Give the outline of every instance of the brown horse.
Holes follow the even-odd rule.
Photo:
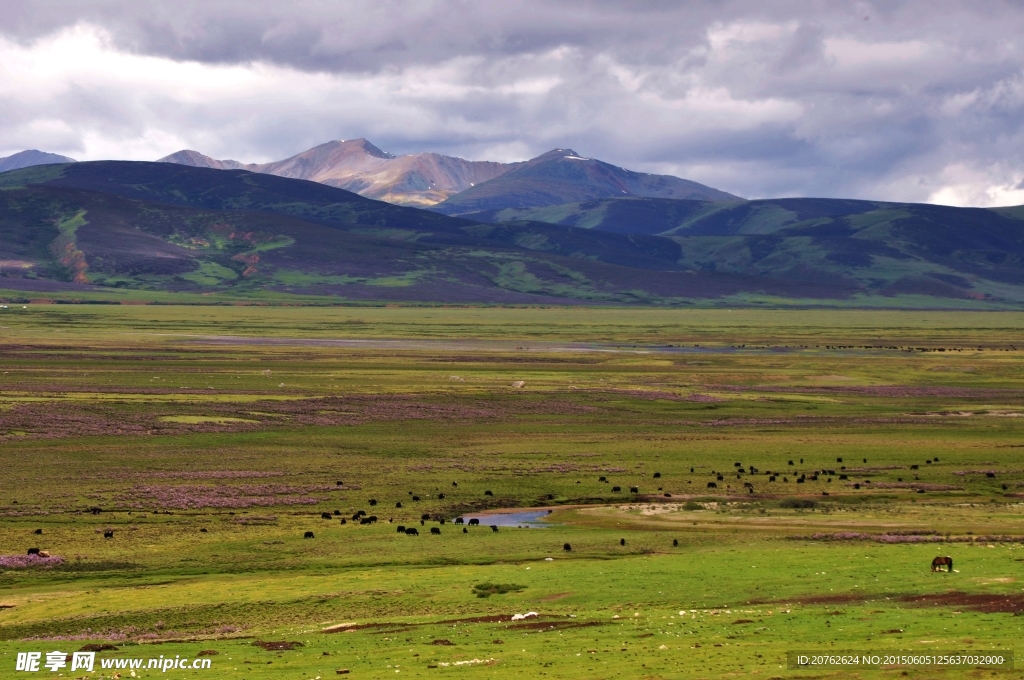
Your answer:
[[[940,556],[934,558],[931,564],[931,571],[933,572],[940,571],[942,567],[946,567],[947,572],[953,572],[953,562],[951,557],[946,556],[944,557]]]

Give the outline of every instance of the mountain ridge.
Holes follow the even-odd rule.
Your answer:
[[[636,172],[578,154],[572,149],[558,148],[540,155],[490,181],[465,190],[430,208],[443,214],[457,215],[487,211],[541,207],[595,199],[626,196],[685,199],[707,201],[743,201],[740,197],[688,180],[672,176]]]
[[[0,159],[0,172],[4,172],[38,165],[72,163],[77,161],[74,159],[60,155],[32,149],[22,151]]]
[[[743,200],[738,197],[692,181],[670,176],[635,172],[580,155],[570,149],[554,149],[529,160],[515,163],[472,161],[430,152],[398,156],[385,152],[364,138],[326,142],[283,160],[259,164],[246,164],[233,160],[217,160],[193,150],[181,150],[156,161],[218,169],[236,169],[314,181],[399,205],[428,208],[450,215],[487,209],[559,204],[569,201],[622,195],[685,198],[701,200]],[[569,161],[570,165],[583,164],[585,168],[559,168],[560,161]],[[512,181],[493,183],[509,173],[515,173]]]
[[[360,138],[352,140],[336,140],[322,144],[282,160],[259,164],[246,164],[232,160],[218,160],[191,150],[182,150],[156,161],[219,169],[239,169],[291,178],[314,181],[357,193],[366,197],[406,206],[424,207],[438,203],[476,183],[485,182],[518,165],[483,161],[472,161],[430,152],[397,157],[380,149],[367,140]]]

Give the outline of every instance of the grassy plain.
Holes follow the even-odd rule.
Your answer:
[[[13,677],[16,651],[74,651],[88,643],[114,643],[100,658],[188,656],[210,649],[213,671],[136,671],[139,677],[317,678],[348,668],[350,677],[733,677],[848,677],[850,672],[789,670],[787,650],[982,650],[1019,648],[1024,622],[1024,394],[1020,351],[1024,314],[844,311],[222,307],[10,305],[0,313],[0,555],[19,555],[36,546],[66,560],[56,567],[0,570],[0,677]],[[549,528],[461,528],[450,521],[463,513],[515,507],[552,509]],[[862,670],[866,677],[983,677],[990,670]],[[952,555],[957,571],[933,574],[928,566],[935,555]],[[479,598],[481,583],[522,586]],[[253,643],[300,641],[292,650],[267,650]],[[366,527],[351,520],[358,509],[380,518]],[[398,524],[418,527],[419,537],[396,533]],[[513,622],[512,615],[531,611],[540,616]]]

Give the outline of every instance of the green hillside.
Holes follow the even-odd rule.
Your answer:
[[[157,163],[99,162],[26,169],[0,175],[0,289],[118,299],[129,292],[170,293],[272,299],[291,296],[317,296],[329,300],[449,303],[634,303],[685,304],[702,300],[741,300],[747,296],[846,299],[856,291],[839,286],[825,291],[813,286],[709,272],[694,275],[679,264],[680,248],[673,240],[607,233],[540,223],[511,227],[485,224],[380,202],[317,183],[239,171],[225,171]]]
[[[380,202],[322,184],[236,170],[227,171],[160,163],[94,162],[34,167],[0,174],[0,289],[4,299],[41,298],[112,300],[167,300],[167,294],[195,302],[237,299],[310,302],[543,303],[710,305],[778,304],[895,307],[1018,307],[1024,300],[1024,211],[960,209],[937,206],[815,199],[715,202],[667,199],[612,199],[525,210],[476,213],[471,220]]]
[[[600,200],[530,209],[490,211],[470,214],[465,217],[508,224],[537,221],[615,233],[669,239],[680,245],[680,264],[689,269],[852,286],[886,297],[921,295],[943,298],[1019,300],[1024,274],[1024,208],[984,209],[832,199],[778,199],[735,202],[711,202],[642,198]]]

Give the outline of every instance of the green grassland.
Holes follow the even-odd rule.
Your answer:
[[[351,677],[721,678],[851,677],[850,672],[789,670],[785,655],[792,650],[1020,651],[1024,618],[1024,367],[1019,349],[1024,313],[963,312],[466,308],[217,307],[27,304],[0,310],[0,555],[22,555],[33,546],[65,559],[53,568],[0,568],[0,677],[12,677],[17,651],[75,651],[89,643],[113,643],[99,659],[189,656],[212,649],[212,671],[136,671],[136,677],[321,678],[347,668]],[[460,527],[454,517],[506,508],[550,510],[547,528]],[[857,677],[1021,677],[1020,672],[971,669],[862,670]],[[954,557],[953,573],[929,571],[936,555]],[[127,671],[99,670],[83,677],[131,677]],[[360,509],[379,518],[368,526],[351,520]],[[264,642],[298,642],[292,649],[265,649]],[[396,525],[415,526],[421,535],[398,534]]]

